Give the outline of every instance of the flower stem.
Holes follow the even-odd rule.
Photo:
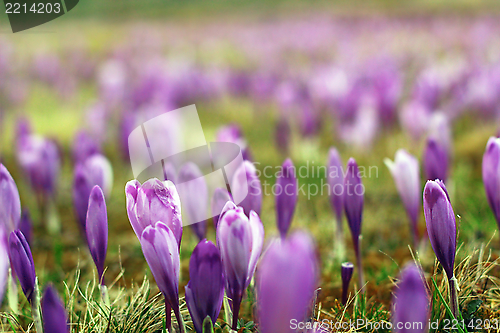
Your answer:
[[[358,239],[358,242],[355,243],[355,249],[356,259],[358,270],[358,281],[360,290],[363,294],[366,291],[364,287],[365,282],[364,281],[364,275],[362,263],[361,252],[361,241],[362,240]]]
[[[337,216],[336,223],[337,226],[336,231],[336,245],[335,256],[338,262],[341,263],[345,261],[345,247],[343,229],[342,222],[342,218],[341,216]]]
[[[171,326],[171,308],[169,303],[165,300],[165,308],[166,324],[166,328],[168,332],[172,333]]]
[[[242,296],[238,296],[233,300],[232,319],[232,330],[237,331],[238,316],[239,314]]]
[[[34,325],[37,333],[43,333],[43,329],[41,316],[40,309],[40,300],[38,284],[38,279],[36,279],[35,288],[33,292],[33,296],[31,304],[31,310],[33,318]]]
[[[12,268],[9,268],[8,276],[8,304],[13,314],[17,315],[19,311],[18,304],[18,295],[17,278],[13,276]]]
[[[180,333],[184,333],[186,332],[185,327],[182,316],[181,315],[179,307],[177,306],[178,307],[174,308],[174,313],[176,317],[178,324],[180,332]]]
[[[457,287],[457,281],[455,277],[453,277],[449,280],[450,300],[450,306],[453,316],[458,320],[460,315],[459,306],[458,296]]]

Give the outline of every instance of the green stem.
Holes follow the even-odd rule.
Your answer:
[[[174,313],[176,317],[178,324],[180,332],[180,333],[184,333],[186,332],[184,322],[180,312],[180,310],[178,306],[174,309]]]
[[[336,232],[336,242],[335,246],[336,250],[335,252],[335,256],[337,259],[338,263],[341,263],[345,261],[345,247],[343,229],[341,216],[337,217],[336,224],[337,225]]]
[[[13,276],[12,272],[12,268],[10,266],[8,273],[8,303],[12,313],[16,315],[19,313],[18,302],[19,304],[18,298],[17,279]]]
[[[457,321],[460,317],[459,305],[457,287],[457,281],[455,277],[452,277],[454,278],[449,279],[450,299],[450,307],[453,315]]]
[[[359,237],[357,244],[356,242],[355,245],[355,249],[356,259],[358,270],[358,280],[360,291],[365,294],[366,289],[364,286],[365,282],[364,281],[364,275],[362,263],[361,250],[361,241]]]
[[[41,316],[40,307],[40,299],[38,283],[38,279],[36,279],[35,285],[35,289],[33,293],[33,296],[31,304],[31,310],[33,318],[34,325],[37,333],[43,333],[43,329]]]

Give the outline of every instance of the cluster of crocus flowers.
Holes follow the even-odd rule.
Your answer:
[[[236,207],[232,202],[228,202],[222,211],[216,231],[217,243],[221,255],[226,283],[226,294],[232,301],[232,329],[237,330],[237,321],[241,303],[246,289],[249,285],[254,274],[256,267],[257,261],[261,253],[264,240],[264,229],[261,220],[256,212],[251,211],[248,218],[242,207]]]
[[[398,285],[393,297],[392,322],[393,331],[397,333],[404,333],[409,332],[420,333],[427,332],[430,307],[430,302],[428,293],[422,277],[422,273],[416,265],[412,263],[407,265],[401,273]]]
[[[308,234],[297,230],[285,239],[277,240],[270,244],[259,264],[256,281],[257,291],[257,307],[260,333],[290,333],[295,331],[292,327],[293,319],[297,322],[305,322],[311,309],[317,285],[318,273],[318,268],[314,245]]]
[[[285,238],[291,224],[297,203],[298,189],[298,183],[295,172],[295,168],[291,160],[287,159],[283,164],[279,175],[276,182],[278,191],[276,194],[276,212],[278,229],[282,238]]]
[[[454,267],[457,237],[456,221],[447,190],[443,182],[438,180],[427,182],[423,192],[424,211],[428,234],[432,247],[437,258],[446,273],[449,282],[450,296],[450,307],[455,318],[459,319],[458,289],[457,280],[454,275]]]
[[[399,149],[396,153],[394,161],[386,158],[384,161],[393,176],[397,189],[405,207],[411,226],[411,232],[414,248],[416,249],[419,241],[418,220],[419,215],[421,212],[421,195],[420,172],[418,159],[403,149]]]
[[[356,264],[358,268],[358,280],[360,289],[364,291],[364,282],[360,241],[361,235],[362,219],[364,199],[364,190],[356,161],[352,158],[350,158],[347,164],[347,168],[344,180],[344,197],[343,195],[345,213],[351,233],[356,259]]]

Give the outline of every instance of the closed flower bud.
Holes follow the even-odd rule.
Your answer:
[[[179,252],[177,240],[174,234],[168,226],[161,222],[145,227],[140,240],[144,256],[148,264],[160,291],[164,296],[166,301],[174,311],[179,322],[179,318],[180,314],[179,309],[178,286],[179,282],[180,262]]]
[[[41,303],[43,322],[43,326],[44,332],[57,333],[69,333],[69,327],[67,322],[68,318],[64,305],[53,286],[49,285],[45,290],[42,298]]]
[[[132,180],[127,183],[125,189],[126,197],[127,213],[131,224],[139,240],[145,228],[154,225],[159,221],[167,225],[175,236],[179,247],[182,236],[182,227],[181,208],[179,196],[175,187],[172,182],[168,181],[163,182],[155,178],[145,181],[142,185],[136,180]]]
[[[185,295],[186,301],[195,329],[197,333],[202,333],[202,325],[204,320],[208,315],[211,319],[212,323],[215,323],[221,309],[224,295],[224,281],[222,264],[219,251],[213,243],[204,239],[195,248],[191,256],[189,268],[190,281],[185,288]]]
[[[0,225],[9,233],[18,228],[21,215],[21,209],[19,193],[16,185],[12,177],[4,165],[0,163]]]
[[[392,324],[396,333],[420,333],[427,332],[428,324],[430,300],[424,283],[420,271],[415,264],[409,264],[402,271],[398,285],[393,297],[393,307]]]
[[[344,205],[346,217],[351,231],[353,241],[357,249],[361,232],[364,195],[364,190],[359,173],[358,166],[355,160],[352,158],[348,161],[346,173],[344,180]]]
[[[295,172],[295,168],[291,160],[287,159],[283,164],[280,175],[278,177],[276,182],[277,186],[276,201],[276,209],[278,229],[282,238],[285,237],[290,227],[293,217],[297,201],[298,183]]]
[[[208,187],[204,176],[199,168],[196,164],[189,162],[181,167],[177,180],[178,184],[182,184],[183,191],[180,194],[181,204],[187,214],[190,226],[200,241],[206,237],[206,223],[205,219],[207,215],[208,205]]]
[[[454,266],[456,247],[456,242],[457,234],[455,216],[449,198],[448,194],[444,185],[441,181],[428,181],[425,187],[423,197],[424,207],[424,211],[428,234],[431,244],[437,258],[443,267],[449,279],[454,278]]]
[[[29,246],[24,236],[20,230],[14,230],[9,237],[9,255],[12,266],[20,282],[23,292],[30,303],[32,302],[34,295],[36,276],[32,254]]]
[[[329,152],[327,174],[327,179],[330,189],[329,197],[330,199],[330,204],[337,220],[338,227],[343,227],[341,222],[344,210],[343,201],[344,190],[343,189],[343,171],[342,162],[340,156],[336,148],[331,148]]]
[[[399,149],[396,153],[394,162],[388,159],[384,160],[392,175],[396,184],[396,187],[402,200],[411,224],[412,228],[411,230],[415,246],[417,243],[419,238],[418,231],[418,217],[421,207],[421,191],[420,178],[419,163],[417,159],[403,149]]]
[[[91,190],[88,207],[86,222],[86,232],[89,249],[97,269],[100,282],[104,284],[103,277],[105,260],[107,251],[108,231],[107,209],[104,195],[100,187],[97,185]]]
[[[311,308],[318,277],[318,268],[313,241],[307,234],[302,232],[295,232],[287,238],[272,243],[259,264],[257,275],[257,301],[259,328],[261,333],[291,333],[295,331],[290,324],[294,321],[304,323]]]
[[[90,193],[95,185],[98,185],[102,190],[105,195],[109,195],[111,191],[113,180],[113,174],[110,162],[102,155],[97,154],[88,158],[82,163],[77,164],[75,167],[73,185],[73,200],[75,211],[83,232],[85,233],[85,226]]]
[[[217,229],[217,244],[221,254],[226,282],[226,293],[232,300],[233,320],[232,327],[234,331],[237,326],[237,320],[240,306],[243,295],[251,280],[255,271],[256,264],[261,252],[264,239],[264,229],[259,217],[254,211],[250,212],[250,217],[246,216],[242,208],[231,209],[228,205],[233,203],[228,202],[226,206],[228,209],[221,215]]]

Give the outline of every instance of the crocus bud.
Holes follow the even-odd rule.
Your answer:
[[[98,273],[99,279],[103,284],[104,265],[107,251],[108,231],[107,209],[104,195],[100,187],[97,185],[91,190],[89,201],[86,222],[86,229],[87,240],[90,252],[96,266]]]
[[[341,264],[341,268],[342,290],[342,304],[345,305],[347,304],[349,285],[353,274],[354,266],[351,262],[345,262]]]
[[[32,254],[29,246],[24,236],[20,230],[14,230],[9,237],[9,255],[12,266],[20,282],[23,291],[30,304],[35,296],[34,294],[36,279],[36,274]]]
[[[219,251],[213,243],[204,239],[195,248],[191,256],[189,268],[190,280],[185,289],[185,295],[186,301],[196,332],[203,333],[202,325],[204,320],[208,315],[211,319],[212,323],[215,323],[221,309],[224,295],[224,279],[221,259]]]
[[[455,217],[445,185],[440,181],[428,181],[424,189],[423,199],[424,205],[424,211],[428,234],[432,246],[437,258],[443,267],[449,279],[454,278],[454,266],[456,247],[456,240],[457,234]]]
[[[337,221],[338,226],[342,231],[342,217],[344,209],[343,204],[343,197],[344,193],[343,182],[343,171],[342,162],[340,156],[336,148],[331,148],[329,152],[328,165],[327,175],[327,179],[330,189],[329,197],[331,206],[335,214]]]
[[[206,236],[206,223],[205,219],[208,208],[208,189],[207,184],[202,172],[196,164],[189,162],[181,167],[178,177],[178,184],[183,184],[181,195],[181,203],[188,217],[190,226],[200,240],[204,239]]]
[[[402,200],[411,223],[412,229],[412,234],[414,241],[414,245],[416,245],[419,238],[418,233],[418,217],[421,207],[421,199],[420,195],[421,191],[420,178],[419,163],[417,159],[403,149],[399,149],[396,153],[394,162],[386,158],[384,161],[393,176],[397,189]]]
[[[53,286],[50,285],[45,288],[41,302],[43,322],[43,326],[44,332],[59,333],[69,333],[69,327],[67,322],[68,318],[64,305]]]
[[[346,174],[344,180],[344,205],[346,216],[351,233],[352,238],[357,261],[358,270],[359,288],[363,288],[364,284],[363,271],[361,260],[360,239],[361,231],[364,196],[364,188],[360,177],[357,162],[352,158],[350,158],[347,164]]]
[[[169,227],[161,222],[145,227],[140,240],[144,255],[154,277],[159,289],[162,293],[166,301],[174,311],[174,312],[180,324],[180,317],[178,291],[180,263],[178,244],[176,237]],[[170,312],[166,314],[170,317]]]
[[[21,209],[19,193],[16,185],[12,177],[4,165],[0,163],[0,225],[9,233],[18,228],[21,215]]]
[[[23,234],[30,245],[32,244],[33,230],[33,226],[31,218],[28,210],[24,209],[23,209],[19,226],[19,229]]]
[[[428,327],[429,309],[429,297],[424,283],[420,271],[415,264],[409,264],[402,271],[398,285],[393,297],[393,312],[392,319],[393,331],[397,333],[413,333],[426,332]]]
[[[211,208],[213,219],[213,221],[215,229],[217,229],[218,222],[220,213],[227,202],[232,200],[231,196],[227,190],[222,188],[218,188],[214,190],[214,191],[211,204]]]
[[[448,153],[446,149],[443,145],[433,138],[429,138],[424,152],[423,162],[427,180],[434,180],[439,179],[446,183],[448,172]]]
[[[264,229],[259,217],[254,211],[250,212],[250,217],[247,217],[240,206],[235,209],[229,209],[221,214],[216,234],[217,236],[217,244],[220,251],[224,269],[224,275],[226,279],[226,293],[232,300],[233,319],[232,328],[236,331],[239,309],[243,295],[251,280],[255,271],[256,264],[261,252],[264,238]]]
[[[298,182],[296,176],[296,170],[291,160],[287,159],[283,164],[281,171],[276,182],[278,190],[276,194],[276,204],[277,224],[282,238],[285,238],[290,226],[294,213],[297,201]]]
[[[17,150],[19,163],[27,176],[34,190],[45,195],[54,195],[60,170],[60,156],[58,147],[54,141],[35,135],[31,135],[22,140]]]
[[[145,181],[142,185],[136,180],[132,180],[127,183],[125,188],[126,198],[127,212],[131,225],[140,240],[143,232],[146,227],[155,225],[158,221],[162,222],[168,226],[175,236],[179,247],[182,236],[182,227],[181,208],[179,196],[175,187],[172,182],[168,181],[163,182],[155,178]]]
[[[318,277],[318,267],[313,242],[307,234],[302,232],[295,232],[286,239],[272,243],[261,260],[257,274],[257,301],[259,328],[261,333],[291,333],[295,331],[290,324],[293,320],[300,322],[304,322],[311,308]]]
[[[347,220],[350,228],[355,249],[358,247],[361,231],[364,197],[364,188],[360,177],[357,162],[352,158],[350,158],[347,165],[346,174],[344,180],[344,207]]]
[[[109,195],[111,191],[113,180],[113,173],[111,165],[107,158],[102,155],[96,154],[88,158],[82,163],[80,163],[75,166],[73,187],[73,201],[76,214],[83,232],[85,233],[85,226],[90,193],[95,185],[99,185],[105,195]]]
[[[239,204],[244,210],[245,214],[248,216],[252,210],[259,214],[260,214],[262,203],[262,189],[260,181],[258,177],[256,168],[252,163],[248,161],[244,161],[234,173],[232,185],[233,185],[233,193],[245,193],[237,186],[244,186],[240,184],[244,184],[248,186],[248,193],[244,200]],[[247,182],[244,181],[245,177],[246,177]]]
[[[482,171],[483,182],[489,204],[495,216],[497,223],[500,227],[500,138],[491,137],[488,141],[485,152],[483,156]]]

